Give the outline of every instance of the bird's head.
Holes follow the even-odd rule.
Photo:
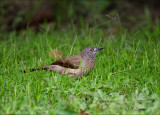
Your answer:
[[[94,58],[99,50],[103,49],[103,47],[97,47],[92,46],[85,48],[81,53],[82,58],[83,57],[87,57]]]

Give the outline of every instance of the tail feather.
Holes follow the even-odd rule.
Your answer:
[[[26,69],[20,71],[24,73],[25,73],[29,71],[30,72],[36,71],[39,70],[45,70],[49,69],[45,66],[41,67],[35,68],[29,68],[28,70]]]

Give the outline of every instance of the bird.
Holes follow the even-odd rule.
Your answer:
[[[76,78],[81,76],[88,75],[93,69],[95,65],[95,57],[98,51],[105,48],[101,47],[98,47],[90,46],[88,47],[87,47],[83,50],[82,51],[80,54],[69,57],[65,57],[56,61],[49,65],[44,66],[36,68],[29,68],[30,72],[38,70],[50,70],[50,71],[58,73],[64,76],[65,76],[65,75],[69,77]],[[22,72],[26,73],[27,72],[26,70],[22,70]]]

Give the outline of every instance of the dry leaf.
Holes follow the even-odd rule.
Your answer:
[[[85,112],[84,110],[80,109],[80,115],[90,115],[90,114]]]
[[[64,57],[63,56],[63,54],[60,50],[56,49],[51,49],[51,57],[56,59]]]

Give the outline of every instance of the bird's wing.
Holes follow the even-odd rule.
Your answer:
[[[78,55],[74,55],[74,56],[62,58],[63,59],[58,60],[51,64],[52,65],[58,65],[66,68],[70,68],[75,69],[79,68],[80,64],[80,56]]]

